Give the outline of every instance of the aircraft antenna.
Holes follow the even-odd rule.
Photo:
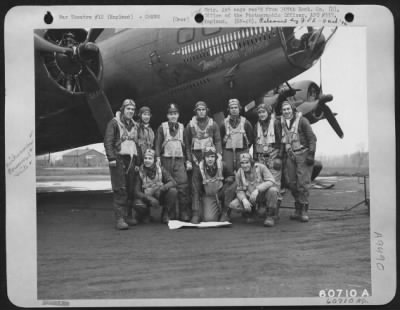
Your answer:
[[[320,67],[319,65],[320,69],[320,73],[319,71],[320,75],[320,94],[324,93],[322,91],[322,56],[320,59]]]

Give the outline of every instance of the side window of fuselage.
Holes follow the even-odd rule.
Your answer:
[[[178,34],[178,43],[181,44],[191,41],[194,39],[194,28],[181,28],[183,29],[179,29]]]
[[[222,29],[220,28],[204,28],[202,29],[203,31],[203,35],[207,35],[205,36],[217,33]]]

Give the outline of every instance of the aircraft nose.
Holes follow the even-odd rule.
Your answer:
[[[308,46],[310,57],[313,61],[314,60],[318,59],[322,54],[324,50],[326,41],[325,37],[322,32],[324,28],[320,28],[322,29],[313,32],[308,40]]]
[[[335,32],[325,27],[316,28],[312,27],[296,27],[294,28],[282,28],[281,34],[285,51],[290,61],[294,66],[306,69],[310,68],[321,56],[329,39],[333,34]],[[328,34],[328,39],[326,39],[325,32]]]

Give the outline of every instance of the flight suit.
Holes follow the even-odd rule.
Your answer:
[[[138,144],[141,150],[142,156],[143,156],[146,149],[153,149],[154,147],[154,141],[155,137],[154,132],[150,126],[148,125],[150,124],[144,124],[140,122],[138,126]]]
[[[193,166],[192,169],[192,183],[191,181],[192,189],[192,220],[194,216],[199,216],[200,208],[200,199],[198,191],[193,190],[194,187],[198,186],[195,181],[200,173],[199,166],[200,161],[202,160],[204,151],[207,146],[214,146],[218,154],[222,154],[222,148],[221,144],[220,131],[217,124],[214,120],[206,116],[204,119],[200,119],[194,116],[185,129],[184,133],[187,157],[187,160],[191,162]]]
[[[224,121],[224,123],[221,127],[221,137],[223,137],[223,143],[222,141],[223,151],[223,160],[227,167],[229,174],[235,175],[234,174],[240,166],[239,158],[242,153],[248,153],[249,149],[253,143],[254,139],[253,134],[253,130],[252,126],[248,120],[242,116],[235,118],[228,116]]]
[[[280,121],[275,118],[275,114],[271,114],[264,122],[259,120],[254,128],[254,133],[255,141],[253,151],[255,161],[264,164],[272,174],[274,178],[279,191],[278,194],[277,216],[279,213],[279,209],[282,199],[280,194],[282,173],[282,166],[283,146],[281,143],[281,139],[282,133]]]
[[[150,213],[148,209],[151,207],[155,207],[163,206],[162,214],[164,215],[161,219],[163,223],[167,223],[169,219],[175,219],[175,206],[177,197],[176,182],[168,172],[168,171],[155,163],[152,168],[146,168],[143,164],[135,175],[135,186],[134,184],[135,200],[134,205],[140,213],[145,214]]]
[[[288,186],[295,200],[295,213],[290,219],[298,219],[302,221],[308,221],[308,216],[302,217],[303,213],[307,214],[309,203],[309,190],[311,183],[311,176],[313,165],[307,164],[307,160],[310,156],[314,158],[316,147],[316,137],[312,130],[311,126],[308,120],[301,115],[301,113],[297,112],[290,122],[288,127],[286,120],[282,117],[281,121],[282,131],[282,142],[284,145],[284,169],[283,171],[286,183]]]
[[[213,167],[208,167],[206,163],[202,160],[199,165],[199,173],[193,174],[193,196],[200,197],[200,209],[199,216],[204,221],[229,221],[229,212],[230,214],[229,203],[235,198],[236,192],[236,185],[234,176],[229,176],[226,167],[219,158]]]
[[[113,204],[114,214],[117,221],[122,218],[128,221],[128,214],[132,208],[133,196],[134,172],[135,166],[139,167],[142,157],[137,141],[137,124],[133,121],[128,121],[121,118],[120,112],[117,112],[115,117],[108,123],[105,134],[104,141],[104,145],[107,157],[109,161],[116,161],[116,167],[109,166],[110,172],[113,195]]]
[[[190,194],[188,181],[188,177],[185,165],[186,161],[184,139],[184,126],[180,123],[163,122],[157,130],[157,136],[155,146],[155,153],[157,158],[161,158],[162,167],[166,169],[173,177],[177,184],[179,211],[179,218],[184,221],[188,221],[190,216]]]
[[[241,167],[236,173],[235,178],[237,186],[236,193],[237,198],[236,198],[230,203],[229,207],[244,213],[248,216],[253,216],[258,212],[260,208],[264,208],[268,210],[266,217],[267,218],[275,216],[278,196],[279,191],[273,176],[265,165],[258,163],[253,163],[250,173],[245,173]],[[257,189],[259,192],[255,204],[252,204],[252,209],[250,213],[245,210],[242,201],[249,198],[252,192]]]

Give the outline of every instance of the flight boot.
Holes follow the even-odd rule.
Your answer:
[[[299,202],[295,202],[295,211],[294,213],[290,215],[290,220],[300,220],[301,214],[301,208],[302,208],[300,203]]]
[[[253,211],[248,212],[244,212],[244,217],[247,224],[250,224],[255,222],[256,213],[253,207],[252,210]]]
[[[194,224],[199,224],[200,222],[200,216],[198,211],[193,211],[193,214],[191,219],[191,223]]]
[[[274,218],[270,216],[266,216],[266,218],[263,224],[266,227],[273,227],[275,224]]]
[[[257,210],[257,213],[260,218],[264,218],[266,216],[267,212],[267,208],[265,204],[260,204]]]
[[[278,198],[277,203],[277,204],[274,216],[273,217],[275,222],[280,220],[280,218],[279,214],[280,208],[282,201],[283,200]]]
[[[144,224],[147,224],[153,221],[153,219],[150,212],[150,209],[148,209],[146,213],[145,212],[141,218],[141,222]]]
[[[178,208],[179,212],[179,216],[180,220],[186,222],[190,222],[190,218],[191,219],[189,210],[188,206],[183,206],[179,204]]]
[[[117,230],[126,230],[130,227],[128,225],[122,217],[118,218],[116,222],[116,226],[115,226]]]
[[[163,207],[162,209],[161,216],[161,223],[164,224],[168,224],[169,220],[170,220],[167,208]]]
[[[168,213],[169,220],[175,220],[176,218],[176,209],[173,207],[169,208],[168,207],[166,212]]]
[[[231,209],[227,208],[226,209],[222,211],[219,221],[222,222],[230,222],[231,218],[230,220],[230,215]]]
[[[188,222],[190,221],[190,217],[188,213],[186,211],[182,211],[180,219],[182,220],[180,221]]]
[[[302,204],[301,206],[300,221],[303,222],[307,222],[309,221],[308,210],[308,204],[306,203]]]
[[[128,210],[127,215],[124,220],[125,220],[125,223],[129,225],[127,226],[133,226],[137,225],[138,222],[136,218],[136,211],[134,207],[129,207]]]
[[[276,213],[276,209],[274,208],[269,208],[267,215],[263,224],[266,227],[272,227],[276,224],[275,223],[274,217]]]

